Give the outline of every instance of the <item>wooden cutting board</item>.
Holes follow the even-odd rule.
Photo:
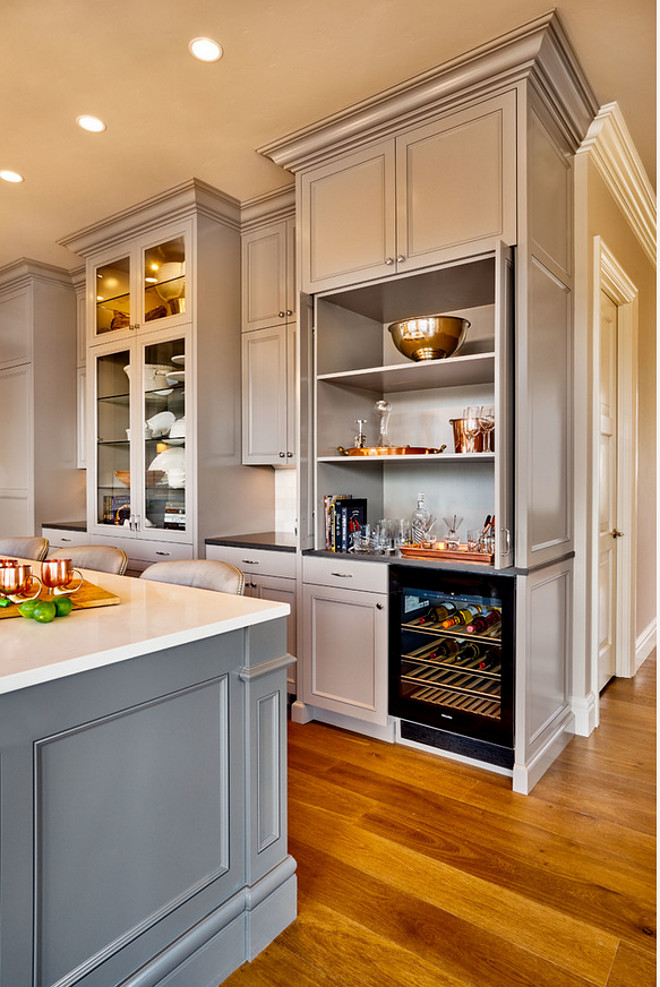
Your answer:
[[[119,604],[121,599],[114,594],[85,580],[79,590],[70,595],[75,609],[84,609]],[[7,607],[0,608],[0,619],[19,616],[18,604],[12,604]],[[40,595],[40,599],[50,598],[50,591],[44,588]]]

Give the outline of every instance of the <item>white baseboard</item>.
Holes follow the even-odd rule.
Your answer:
[[[311,719],[372,738],[390,743],[395,743],[395,731],[394,720],[388,716],[386,725],[374,724],[318,707],[295,703],[292,707],[292,719],[295,706],[300,705],[305,709],[307,717],[305,720],[295,717],[295,722],[307,722]]]
[[[535,754],[526,763],[516,762],[513,769],[513,791],[527,796],[573,737],[574,728],[572,711],[568,708],[561,720],[555,727],[551,735]]]
[[[597,706],[596,697],[592,691],[584,697],[573,697],[570,702],[571,708],[574,718],[574,724],[573,731],[575,735],[587,737],[593,732],[597,725]]]
[[[635,643],[634,668],[635,674],[643,663],[657,645],[657,618],[654,618],[643,632],[637,637]]]

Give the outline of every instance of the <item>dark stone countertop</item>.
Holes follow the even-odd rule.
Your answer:
[[[61,530],[68,530],[86,532],[87,530],[87,526],[86,521],[81,521],[55,522],[44,522],[41,527]]]
[[[291,532],[261,532],[255,533],[229,535],[209,538],[205,539],[205,545],[218,545],[232,547],[261,549],[290,552],[295,552],[297,547],[297,537]]]

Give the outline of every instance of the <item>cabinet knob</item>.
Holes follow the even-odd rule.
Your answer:
[[[293,456],[293,452],[289,451],[287,451],[287,455],[286,453],[287,458],[292,458]]]
[[[278,313],[278,317],[282,318],[285,316],[285,312],[283,311],[279,311]]]
[[[385,264],[388,265],[393,265],[394,263],[394,258],[390,257],[387,257],[385,260]]]
[[[406,257],[402,255],[398,255],[396,258],[397,263],[401,263],[405,261]]]
[[[279,452],[279,457],[281,458],[285,458],[285,453],[282,451]]]
[[[383,610],[385,604],[379,603],[376,604],[376,609],[381,610]]]
[[[616,538],[623,537],[624,533],[623,532],[616,529],[613,529],[612,534],[613,538]]]
[[[290,316],[294,313],[293,312],[291,309],[287,309],[286,311],[286,315],[289,316]]]

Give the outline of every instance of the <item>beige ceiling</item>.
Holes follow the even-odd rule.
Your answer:
[[[512,29],[550,8],[541,0],[291,0],[107,0],[0,0],[0,165],[25,175],[23,185],[0,184],[0,268],[23,256],[73,269],[81,261],[56,242],[62,237],[195,176],[242,200],[290,183],[292,178],[254,149],[443,62]],[[567,0],[556,7],[600,105],[617,100],[645,167],[655,186],[656,56],[655,0]],[[224,45],[225,57],[216,64],[199,64],[187,53],[189,39],[208,34]],[[84,134],[74,122],[79,113],[97,114],[108,123],[102,135]]]

